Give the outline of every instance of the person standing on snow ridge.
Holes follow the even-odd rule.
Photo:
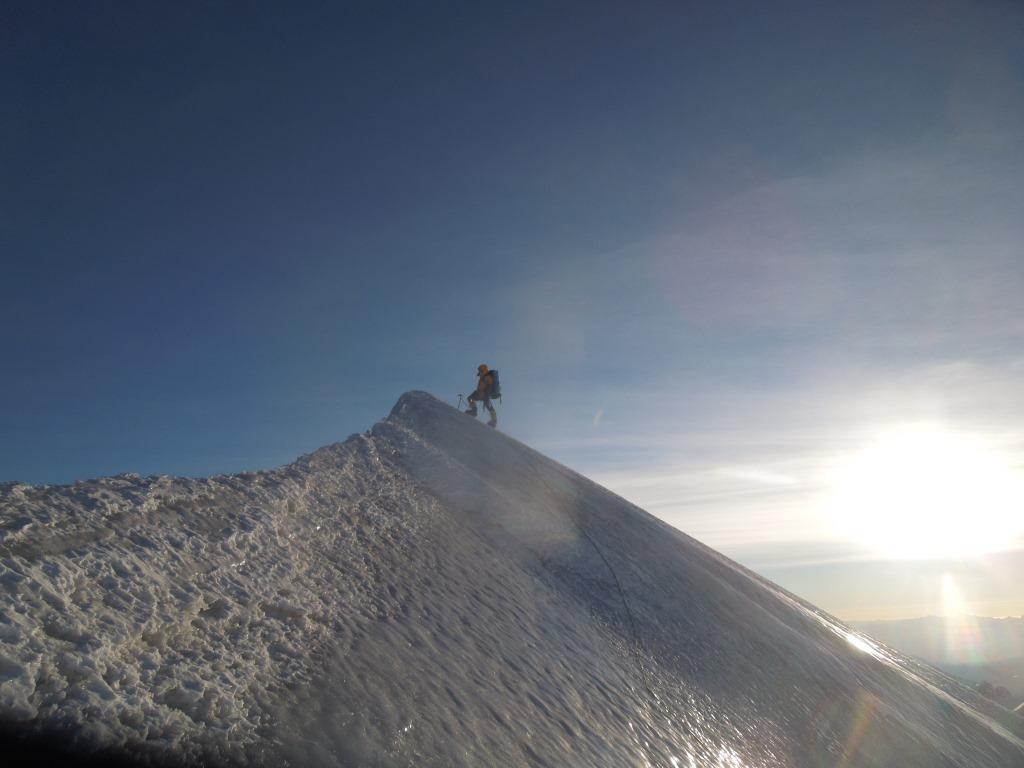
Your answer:
[[[496,411],[491,403],[491,393],[493,385],[493,378],[486,364],[480,364],[478,368],[478,383],[475,391],[468,396],[469,409],[466,413],[474,417],[478,414],[476,403],[482,401],[491,418],[487,423],[490,427],[495,427],[497,423],[497,416]]]

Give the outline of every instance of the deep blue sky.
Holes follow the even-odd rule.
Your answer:
[[[766,520],[699,505],[691,484],[724,461],[763,468],[843,449],[865,425],[937,417],[956,429],[1024,426],[1020,399],[1024,212],[1024,5],[1006,0],[725,2],[696,3],[6,3],[0,14],[0,254],[4,274],[0,315],[0,479],[53,483],[118,472],[202,474],[272,466],[371,426],[406,389],[423,388],[450,399],[471,388],[479,361],[499,367],[507,394],[501,424],[507,431],[646,503],[664,502],[660,514],[730,552],[764,543],[741,533]],[[801,517],[808,502],[795,499],[780,517]]]

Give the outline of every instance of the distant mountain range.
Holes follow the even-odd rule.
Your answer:
[[[850,622],[858,629],[907,655],[914,656],[958,677],[976,684],[987,682],[1006,688],[1012,696],[1011,707],[1024,701],[1024,616],[999,618],[973,616],[951,617],[928,616],[914,619],[858,622]]]

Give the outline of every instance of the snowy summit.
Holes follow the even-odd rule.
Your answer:
[[[0,717],[10,733],[61,740],[82,755],[99,749],[140,762],[315,766],[793,766],[1010,767],[1024,765],[1024,719],[984,700],[935,670],[902,657],[561,465],[421,392],[409,392],[374,429],[275,470],[203,479],[121,476],[61,486],[0,485]]]

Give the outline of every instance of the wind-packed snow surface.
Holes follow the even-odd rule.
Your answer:
[[[27,732],[57,733],[85,750],[111,746],[141,760],[307,766],[901,766],[1024,766],[1023,721],[940,675],[848,630],[835,620],[586,479],[423,393],[411,392],[367,434],[327,447],[278,470],[199,480],[121,476],[62,487],[0,486],[0,719]]]

